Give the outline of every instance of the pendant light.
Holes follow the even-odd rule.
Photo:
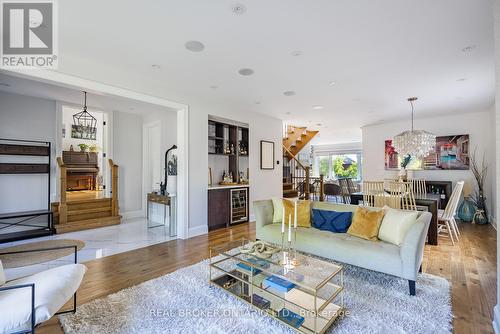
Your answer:
[[[435,135],[424,130],[414,130],[414,103],[417,99],[417,97],[410,97],[408,100],[411,106],[411,130],[404,131],[393,138],[393,145],[396,151],[400,156],[405,157],[409,155],[416,158],[421,159],[429,155],[429,153],[435,149],[436,141],[436,137]]]
[[[87,111],[87,92],[84,91],[84,102],[83,111],[80,112],[73,115],[74,126],[81,135],[83,139],[89,139],[96,140],[97,123],[97,119],[93,116]]]

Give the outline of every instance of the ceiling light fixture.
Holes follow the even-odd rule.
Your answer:
[[[1,82],[0,81],[0,86],[10,87],[10,84],[5,83]]]
[[[303,52],[299,50],[295,50],[297,51],[294,51],[290,54],[295,57],[303,55]]]
[[[190,51],[195,52],[199,52],[203,51],[205,47],[204,44],[199,41],[198,41],[192,40],[194,41],[189,41],[185,43],[185,48]]]
[[[74,126],[79,134],[81,139],[87,139],[94,140],[96,139],[97,125],[97,119],[90,114],[87,110],[87,93],[88,92],[84,91],[84,102],[83,111],[80,112],[73,115]]]
[[[260,105],[262,103],[259,101],[255,101],[256,106],[257,105]]]
[[[311,108],[314,110],[320,110],[324,108],[324,106],[320,105],[316,105]]]
[[[249,68],[243,68],[238,71],[239,74],[245,76],[249,76],[254,74],[254,70]]]
[[[329,85],[332,86],[336,85],[336,82],[334,81],[330,81]]]
[[[242,4],[236,4],[232,6],[232,12],[237,15],[241,15],[245,13],[246,11],[246,6]]]
[[[283,94],[286,96],[292,96],[296,95],[296,92],[294,91],[285,91]]]
[[[212,89],[216,89],[219,87],[215,85],[211,85],[210,88]]]
[[[152,68],[156,70],[160,69],[161,67],[161,66],[157,64],[155,64],[151,65]]]
[[[285,114],[287,115],[291,115],[291,112],[286,112]]]
[[[404,131],[393,138],[393,144],[395,151],[403,157],[409,156],[419,158],[425,158],[435,148],[436,142],[436,136],[433,134],[423,130],[414,130],[414,107],[413,103],[417,100],[417,97],[410,97],[408,100],[411,106],[411,130]]]
[[[459,82],[463,82],[467,80],[466,78],[460,78],[455,81]]]

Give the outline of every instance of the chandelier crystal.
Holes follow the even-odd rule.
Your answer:
[[[418,99],[415,97],[407,98],[411,105],[411,114],[412,128],[397,135],[393,139],[393,146],[398,154],[404,157],[409,155],[418,158],[424,158],[429,155],[429,153],[435,149],[436,141],[436,136],[433,134],[423,130],[414,130],[414,107],[413,102]]]

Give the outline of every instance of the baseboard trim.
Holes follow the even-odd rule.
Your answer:
[[[134,211],[131,211],[120,213],[122,217],[122,219],[129,219],[140,218],[144,217],[144,213],[143,210],[138,210]]]
[[[188,233],[188,237],[191,238],[200,235],[207,234],[208,232],[208,226],[197,226],[195,227],[189,228]]]
[[[497,304],[494,308],[493,313],[493,317],[492,326],[496,334],[500,334],[500,314],[499,305]]]
[[[491,217],[490,220],[492,226],[496,231],[497,229],[497,222],[495,218],[493,217]]]

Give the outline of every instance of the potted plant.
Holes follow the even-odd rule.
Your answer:
[[[89,146],[87,144],[81,143],[82,144],[78,144],[79,149],[80,147],[81,152],[86,152],[88,150]]]
[[[92,152],[99,152],[100,148],[97,144],[93,144],[89,146],[89,151]]]
[[[470,200],[475,204],[476,210],[473,220],[475,224],[488,224],[488,218],[486,204],[486,198],[484,194],[484,186],[485,180],[487,173],[488,167],[485,162],[485,157],[484,155],[480,166],[478,162],[476,156],[477,147],[473,153],[471,157],[470,164],[471,164],[470,168],[473,174],[477,187],[470,197]]]

